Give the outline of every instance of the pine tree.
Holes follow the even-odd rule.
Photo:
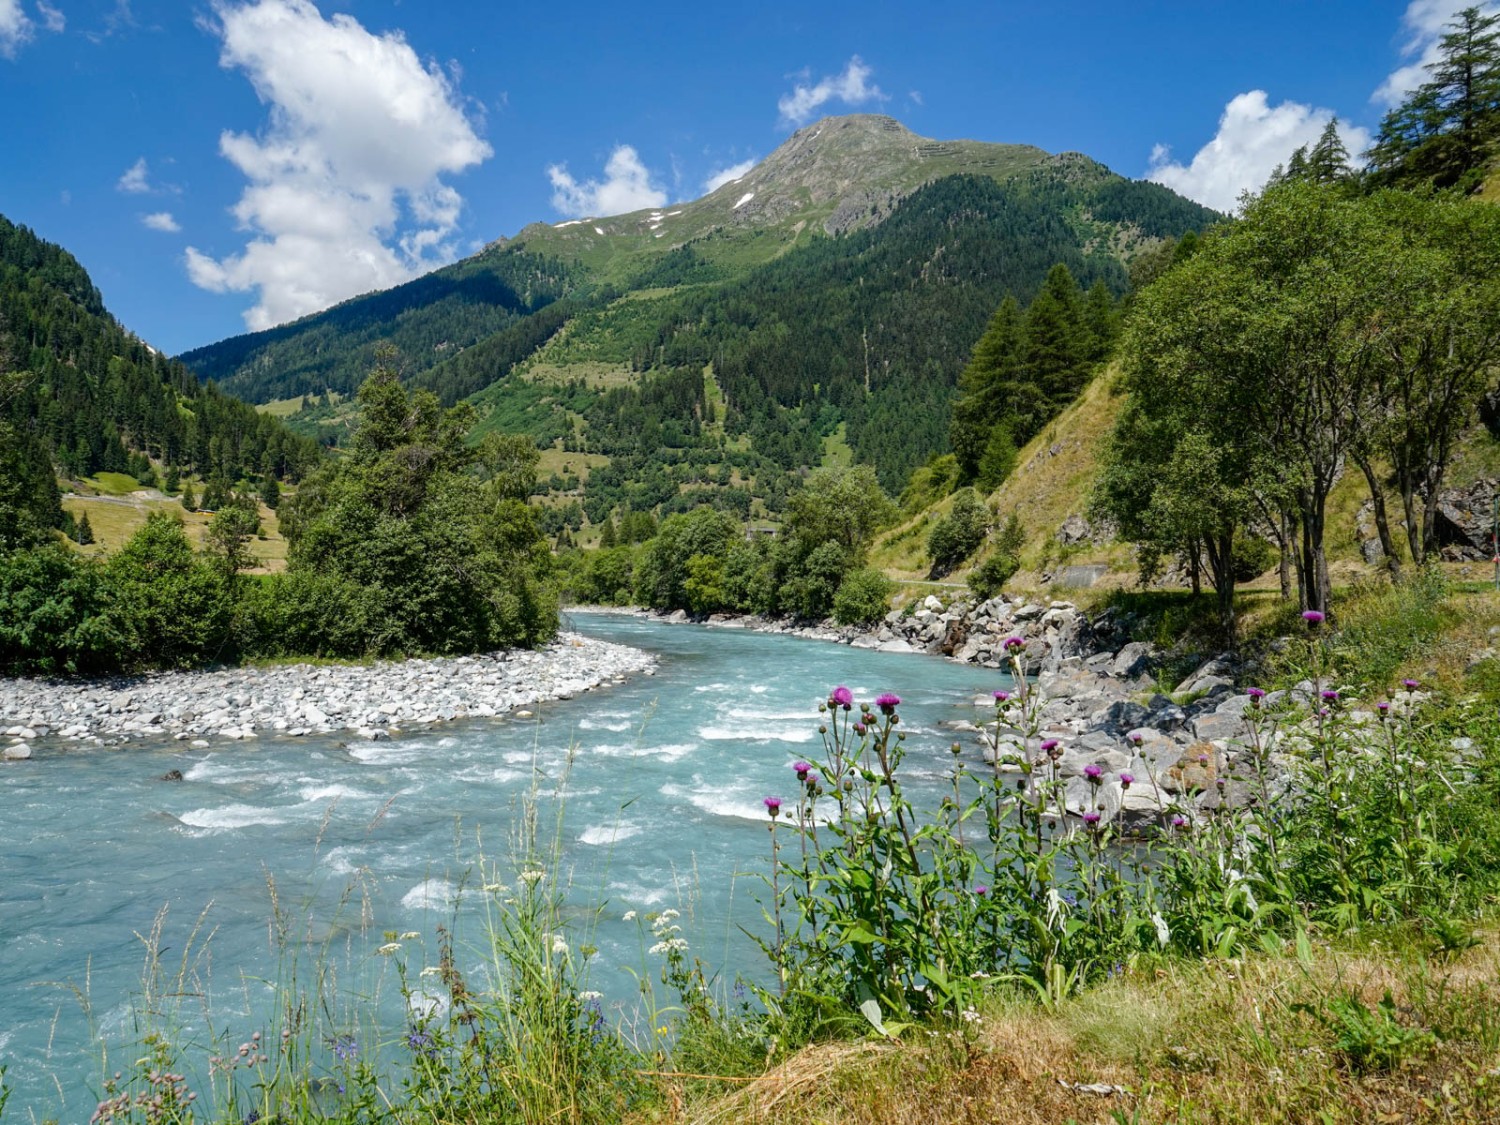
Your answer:
[[[954,406],[950,432],[950,442],[958,459],[964,480],[974,479],[994,426],[1014,410],[1015,385],[1024,378],[1023,352],[1025,348],[1024,317],[1014,296],[1008,294],[994,313],[984,334],[976,344],[968,364],[959,377],[959,398]]]
[[[1427,67],[1431,77],[1383,119],[1378,137],[1366,157],[1376,182],[1408,187],[1422,183],[1473,190],[1482,180],[1482,171],[1500,139],[1500,16],[1483,14],[1480,8],[1469,7],[1456,14],[1440,43],[1438,58]]]
[[[1338,132],[1338,118],[1334,117],[1328,122],[1318,140],[1306,157],[1306,176],[1314,182],[1328,184],[1347,180],[1352,174],[1347,150]]]
[[[182,486],[182,490],[180,498],[180,502],[185,512],[192,512],[196,510],[197,504],[196,496],[190,481],[185,481]]]
[[[617,535],[614,523],[612,518],[606,518],[602,527],[599,545],[602,548],[611,548],[617,546]]]
[[[76,525],[76,542],[80,545],[89,545],[94,543],[95,539],[87,512],[84,512]]]
[[[1026,345],[1025,359],[1027,375],[1040,391],[1054,413],[1072,400],[1087,382],[1090,372],[1088,339],[1083,320],[1083,306],[1078,286],[1065,264],[1059,262],[1049,272],[1041,289],[1027,310],[1025,321]]]

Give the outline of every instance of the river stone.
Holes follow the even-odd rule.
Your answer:
[[[1206,791],[1213,788],[1218,776],[1216,765],[1216,750],[1211,744],[1197,743],[1190,747],[1166,773],[1161,779],[1162,788],[1171,793],[1189,793]]]
[[[1203,742],[1228,741],[1243,743],[1247,740],[1247,732],[1243,716],[1236,714],[1217,711],[1201,716],[1193,721],[1192,728],[1196,739]]]
[[[16,742],[5,747],[0,753],[0,758],[12,761],[20,761],[32,759],[33,753],[31,746],[24,742]]]

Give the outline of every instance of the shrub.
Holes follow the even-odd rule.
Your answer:
[[[968,580],[969,587],[981,601],[994,597],[1002,591],[1004,584],[1019,570],[1019,560],[1012,554],[997,551],[986,559],[970,573]]]
[[[1278,562],[1279,556],[1277,549],[1262,537],[1242,533],[1235,538],[1232,549],[1233,575],[1237,583],[1249,582],[1267,571]]]
[[[848,574],[835,593],[833,605],[833,615],[840,624],[851,625],[875,624],[888,611],[893,585],[883,573],[871,568],[860,568]]]
[[[988,529],[989,513],[972,488],[965,488],[955,494],[952,510],[933,527],[928,539],[928,553],[932,561],[932,575],[936,577],[947,573],[972,554],[983,542]]]

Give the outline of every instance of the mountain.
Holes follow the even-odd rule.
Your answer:
[[[763,470],[813,464],[844,446],[878,468],[888,489],[947,441],[949,405],[959,370],[1003,295],[1029,301],[1052,266],[1063,262],[1079,284],[1124,293],[1127,263],[1140,251],[1220,218],[1158,185],[1129,181],[1077,152],[1054,155],[1029,146],[923,139],[888,116],[856,115],[823,120],[800,130],[746,175],[695,201],[620,216],[531,225],[471,258],[396,289],[355,299],[287,326],[210,345],[180,357],[195,372],[252,401],[352,390],[369,367],[377,339],[401,348],[406,379],[451,402],[472,395],[494,427],[528,430],[543,444],[628,461],[706,450],[712,476],[749,482],[754,498],[775,506]],[[704,481],[662,479],[642,493],[595,494],[596,503],[666,504]],[[292,422],[313,431],[329,414],[316,412]],[[625,464],[625,480],[640,486],[645,467]]]
[[[109,470],[147,476],[159,466],[236,479],[271,473],[285,478],[297,476],[319,456],[316,445],[244,403],[198,381],[182,364],[168,359],[125,330],[108,313],[88,274],[71,254],[0,215],[0,448],[0,508],[28,511],[45,527],[61,520],[53,477],[57,469],[76,477]]]

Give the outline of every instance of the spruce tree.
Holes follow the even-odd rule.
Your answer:
[[[1083,322],[1083,302],[1076,282],[1065,264],[1059,262],[1049,272],[1041,289],[1027,310],[1025,321],[1026,345],[1025,359],[1027,375],[1044,396],[1053,414],[1069,403],[1087,382],[1090,373],[1088,335]]]
[[[1482,182],[1483,170],[1500,139],[1500,16],[1484,14],[1479,7],[1469,7],[1459,12],[1447,26],[1451,29],[1441,40],[1437,59],[1427,67],[1430,77],[1384,118],[1375,143],[1366,155],[1375,183],[1409,187],[1422,183],[1471,190]]]
[[[76,525],[76,542],[80,545],[89,545],[94,543],[95,539],[87,512],[83,512]]]
[[[182,490],[180,498],[180,502],[185,512],[192,512],[196,510],[197,502],[196,496],[190,481],[185,481],[182,486]]]
[[[1024,378],[1023,355],[1025,346],[1024,317],[1014,296],[1008,294],[993,314],[984,334],[976,344],[969,362],[959,377],[959,398],[954,406],[950,432],[950,442],[958,459],[963,479],[974,480],[994,426],[1013,411],[1015,386]]]

